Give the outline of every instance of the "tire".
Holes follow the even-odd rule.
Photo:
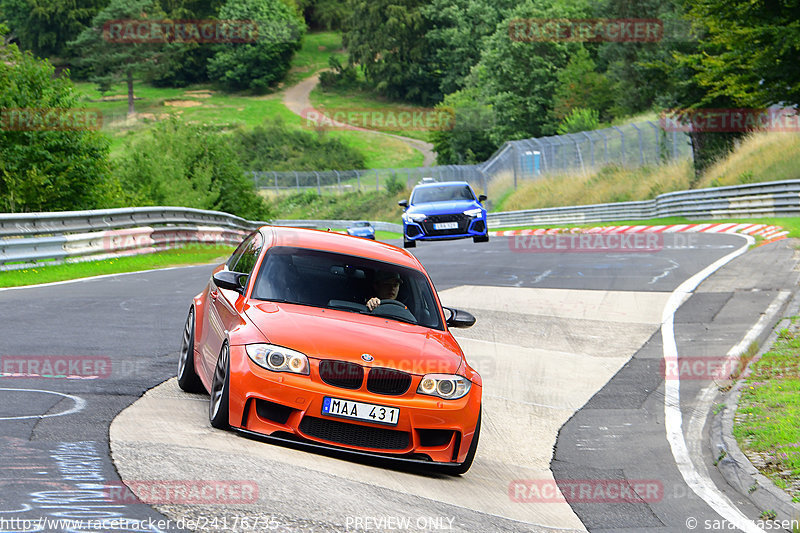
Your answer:
[[[180,388],[187,392],[204,392],[204,387],[195,369],[194,352],[195,328],[194,309],[190,309],[184,330],[178,365],[177,380]]]
[[[416,241],[410,240],[409,240],[404,237],[404,248],[412,248],[416,247]]]
[[[481,236],[474,236],[473,238],[473,243],[489,242],[489,238],[488,233],[487,235]]]
[[[213,427],[219,429],[229,429],[229,391],[230,369],[230,351],[227,343],[224,343],[220,352],[215,369],[210,392],[209,415],[210,422]]]
[[[476,452],[480,434],[482,408],[477,419],[475,432],[470,447],[463,463],[456,467],[448,469],[448,473],[452,475],[461,475],[467,472],[470,468],[473,462]]]

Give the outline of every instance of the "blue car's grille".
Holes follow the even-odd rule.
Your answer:
[[[452,235],[458,235],[466,233],[471,218],[461,213],[456,214],[429,215],[421,224],[424,230],[427,235],[441,236]],[[439,230],[434,229],[434,224],[443,222],[458,222],[458,228]]]

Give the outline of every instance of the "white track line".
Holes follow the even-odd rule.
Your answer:
[[[676,464],[686,484],[714,510],[738,529],[743,531],[756,533],[763,532],[753,521],[749,519],[718,489],[707,475],[703,476],[696,469],[689,454],[682,428],[683,423],[680,405],[680,379],[664,379],[665,391],[664,402],[666,435]],[[747,242],[735,251],[721,258],[684,282],[672,292],[663,312],[661,329],[665,367],[670,369],[670,365],[677,365],[678,353],[674,333],[674,315],[678,308],[691,294],[694,289],[704,280],[723,266],[746,251],[755,241],[752,236],[742,236]]]

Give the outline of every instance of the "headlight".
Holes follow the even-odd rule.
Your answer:
[[[406,219],[407,221],[420,222],[421,222],[427,218],[427,215],[420,213],[415,213],[409,214],[407,213],[403,215]]]
[[[262,367],[275,372],[287,372],[306,375],[309,375],[309,365],[307,356],[299,352],[283,347],[266,344],[251,344],[246,346],[246,350],[249,357],[253,362]]]
[[[445,374],[428,374],[423,377],[417,390],[417,393],[435,396],[445,399],[458,399],[466,395],[470,390],[471,386],[471,382],[462,376]]]
[[[472,217],[476,218],[480,218],[482,215],[482,210],[479,208],[474,208],[476,209],[472,209],[464,211],[463,214]]]

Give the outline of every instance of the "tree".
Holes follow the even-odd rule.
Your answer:
[[[577,108],[588,108],[597,110],[599,114],[598,119],[607,120],[611,118],[610,109],[613,104],[613,90],[610,83],[603,74],[596,71],[596,66],[585,47],[580,46],[570,58],[565,68],[559,71],[557,75],[558,83],[554,94],[553,111],[554,118],[559,121],[564,119],[573,110]]]
[[[217,45],[217,51],[208,64],[209,76],[234,90],[250,89],[256,91],[264,91],[284,78],[289,69],[291,59],[295,51],[299,50],[305,31],[305,23],[294,10],[279,0],[227,0],[219,14],[221,20],[252,20],[258,25],[258,39],[253,43],[228,43]]]
[[[245,175],[229,142],[225,135],[204,126],[180,123],[176,118],[158,124],[147,132],[146,136],[137,140],[116,163],[115,172],[119,179],[131,205],[173,205],[222,211],[252,220],[265,220],[273,217],[270,208],[254,189],[253,184]]]
[[[45,57],[63,57],[66,53],[66,44],[77,36],[90,22],[95,15],[108,4],[108,0],[0,0],[0,10],[8,22],[11,29],[23,49],[32,51],[35,55]]]
[[[423,14],[430,22],[430,27],[425,36],[426,46],[433,50],[436,71],[440,74],[439,87],[442,94],[449,94],[464,88],[468,74],[474,65],[478,63],[486,39],[497,30],[497,25],[503,20],[505,15],[516,3],[507,0],[433,0],[423,8]]]
[[[0,212],[23,212],[92,209],[106,206],[110,172],[108,158],[109,144],[106,138],[98,132],[80,127],[49,127],[41,120],[48,116],[65,117],[76,117],[84,113],[78,106],[78,98],[69,79],[54,76],[54,68],[48,61],[35,58],[30,52],[21,53],[15,45],[0,46],[0,122],[4,125],[0,130]],[[0,26],[0,35],[6,31]]]
[[[706,42],[703,50],[697,53],[697,80],[708,92],[709,97],[727,98],[743,106],[766,106],[779,103],[790,104],[800,104],[800,65],[797,60],[800,53],[800,0],[777,2],[733,0],[687,0],[690,15],[696,23],[702,25],[706,32]]]
[[[127,32],[127,28],[121,28],[119,32],[104,32],[104,28],[114,21],[127,20],[160,20],[164,18],[164,12],[151,0],[111,0],[110,4],[92,19],[91,27],[85,29],[71,45],[80,52],[81,58],[77,61],[78,65],[88,68],[91,73],[90,79],[98,84],[101,91],[108,91],[113,83],[124,80],[127,85],[128,99],[128,116],[135,114],[133,80],[135,75],[147,73],[156,67],[159,57],[163,56],[164,43],[136,42],[136,37],[129,39],[118,37],[123,31]]]
[[[436,106],[437,111],[450,113],[451,118],[450,123],[451,127],[431,131],[431,141],[437,154],[437,163],[441,165],[454,164],[474,164],[487,160],[497,148],[497,144],[490,140],[489,133],[494,124],[494,113],[490,106],[480,101],[481,97],[476,87],[469,87],[446,96],[442,102]]]
[[[434,68],[434,51],[424,39],[431,26],[424,13],[426,0],[351,0],[352,11],[345,25],[342,44],[348,49],[350,63],[362,65],[367,80],[372,83],[378,92],[392,99],[413,102],[423,105],[431,105],[441,100],[438,75]]]
[[[494,125],[490,131],[490,139],[497,145],[508,140],[554,134],[556,126],[551,117],[554,95],[558,85],[558,72],[566,66],[570,58],[580,46],[579,43],[554,40],[531,42],[518,34],[512,25],[523,19],[588,18],[589,6],[581,2],[555,5],[545,0],[531,0],[513,9],[492,36],[488,38],[479,63],[472,71],[468,84],[479,89],[482,101],[491,106],[495,113]]]

